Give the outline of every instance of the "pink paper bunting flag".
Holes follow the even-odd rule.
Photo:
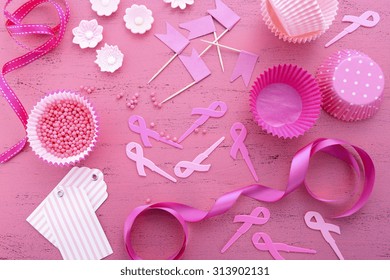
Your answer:
[[[168,23],[166,23],[167,30],[167,34],[155,34],[155,36],[159,39],[177,54],[181,53],[186,46],[190,43],[189,40]]]
[[[231,77],[230,82],[232,82],[241,76],[242,76],[243,79],[246,86],[248,87],[251,77],[258,59],[258,55],[249,52],[243,51],[241,51],[238,58],[234,69]]]
[[[236,23],[240,20],[240,17],[232,10],[225,4],[220,0],[215,0],[216,5],[216,9],[206,11],[210,14],[210,15],[226,28],[226,29],[231,30]]]
[[[179,57],[182,62],[196,83],[202,80],[211,74],[211,73],[207,66],[201,58],[195,49],[192,49],[192,53],[191,56],[187,56],[181,55]]]
[[[179,27],[185,29],[189,31],[188,39],[191,40],[195,38],[201,37],[208,34],[215,32],[216,32],[215,26],[211,16],[205,16],[194,20],[179,24]]]

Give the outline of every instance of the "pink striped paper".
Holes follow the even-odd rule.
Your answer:
[[[57,240],[59,234],[55,234],[53,228],[53,222],[50,222],[49,217],[46,212],[47,212],[48,207],[51,197],[58,197],[58,192],[59,190],[63,191],[64,188],[71,188],[83,191],[88,199],[88,203],[93,210],[90,214],[90,216],[96,216],[94,212],[101,206],[108,196],[107,191],[107,186],[104,180],[103,173],[97,169],[92,169],[85,167],[74,167],[69,172],[60,182],[47,197],[34,211],[26,220],[39,232],[55,246],[59,248],[62,253],[61,248]]]

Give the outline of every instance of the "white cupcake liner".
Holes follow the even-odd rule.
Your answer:
[[[31,148],[38,157],[48,163],[58,166],[62,166],[73,165],[88,156],[95,146],[98,135],[98,120],[93,106],[83,97],[73,92],[64,90],[62,91],[54,92],[44,97],[38,102],[30,113],[27,125],[27,135]],[[42,114],[44,113],[47,106],[58,100],[72,100],[80,103],[88,108],[93,118],[94,128],[94,136],[88,148],[81,153],[76,155],[64,158],[59,158],[48,151],[43,146],[37,134],[37,124]]]
[[[261,5],[261,9],[264,21],[268,27],[278,38],[291,43],[303,43],[310,42],[318,38],[327,31],[333,22],[337,14],[338,6],[338,0],[310,0],[309,2],[305,2],[294,0],[275,1],[279,5],[279,10],[273,7],[270,0],[262,0]],[[315,30],[321,27],[320,30],[300,35],[294,35],[294,34],[311,30]],[[319,13],[316,7],[319,7]],[[314,1],[316,3],[309,4]],[[291,5],[292,3],[296,5]]]

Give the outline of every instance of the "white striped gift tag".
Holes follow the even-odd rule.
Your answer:
[[[59,186],[56,193],[51,193],[48,197],[44,207],[43,211],[59,250],[65,260],[96,260],[101,259],[109,255],[113,252],[109,243],[86,193],[83,189]]]
[[[46,204],[50,196],[57,195],[60,186],[67,187],[71,187],[75,189],[83,189],[94,211],[96,211],[108,197],[107,190],[107,186],[104,180],[103,173],[97,169],[92,169],[85,167],[73,167],[68,173],[38,207],[33,212],[26,220],[39,232],[54,245],[58,247],[56,238],[49,225],[45,211]]]

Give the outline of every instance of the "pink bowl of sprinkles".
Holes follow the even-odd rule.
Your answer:
[[[91,104],[83,97],[73,92],[67,91],[59,91],[48,95],[39,101],[32,111],[29,116],[27,127],[27,136],[33,151],[42,159],[47,162],[57,165],[72,165],[84,159],[92,150],[96,144],[98,131],[98,124],[95,112]]]

